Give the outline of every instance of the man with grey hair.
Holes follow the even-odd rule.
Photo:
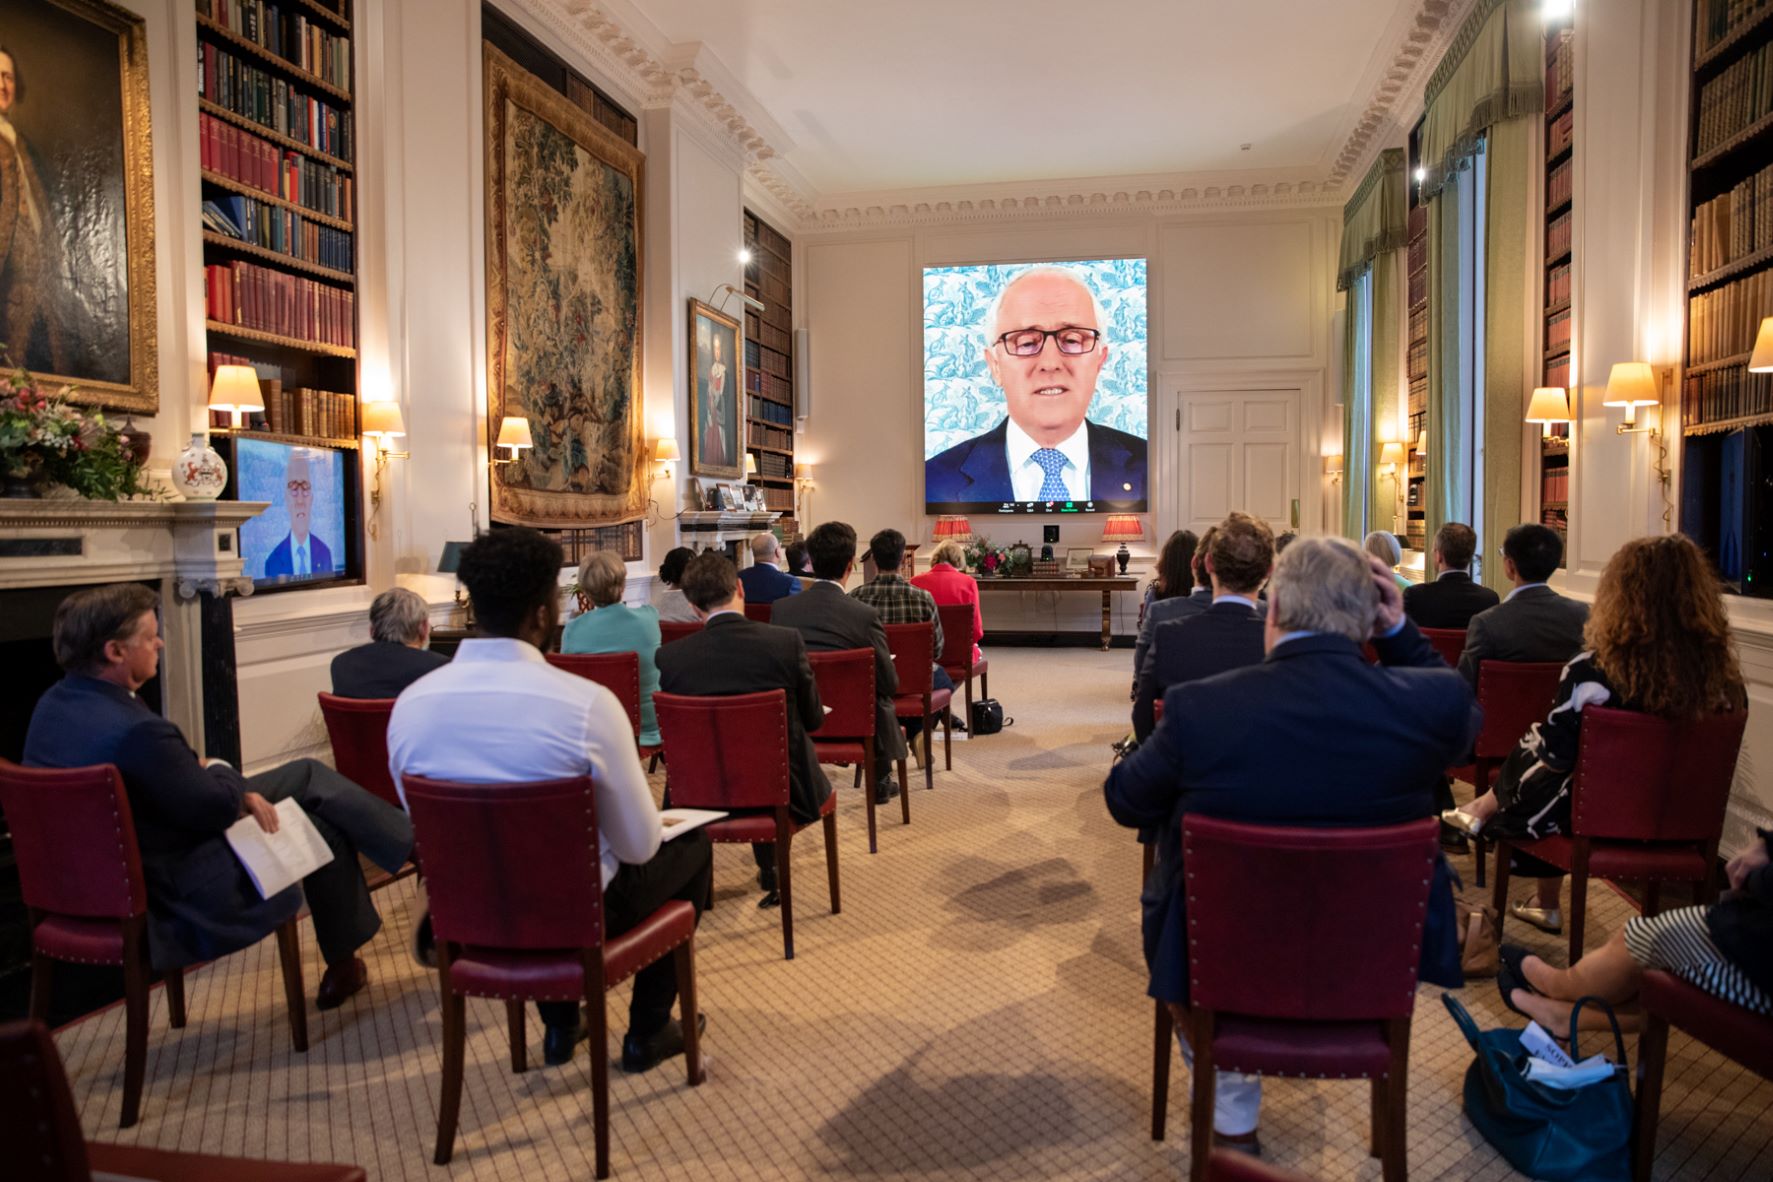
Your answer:
[[[1279,827],[1391,826],[1434,815],[1434,790],[1442,771],[1469,750],[1482,721],[1469,689],[1403,614],[1401,594],[1388,568],[1342,538],[1300,538],[1279,557],[1269,586],[1263,663],[1171,687],[1164,695],[1164,716],[1149,740],[1113,769],[1104,785],[1108,810],[1121,825],[1159,831],[1158,853],[1144,896],[1144,941],[1152,995],[1185,1019],[1189,978],[1180,829],[1188,812]],[[1461,985],[1449,872],[1441,858],[1432,880],[1420,971],[1421,979],[1450,987]],[[1254,1147],[1260,1099],[1260,1077],[1220,1072],[1216,1084],[1215,1132],[1220,1143]],[[1383,664],[1368,665],[1360,646],[1370,639]]]
[[[1007,417],[994,428],[926,459],[925,499],[927,503],[1076,502],[1143,502],[1146,497],[1146,440],[1087,420],[1086,416],[1110,349],[1101,305],[1079,273],[1062,267],[1040,266],[1019,273],[1002,288],[987,314],[984,355],[990,375],[1003,392]]]
[[[339,653],[332,662],[331,673],[334,695],[358,699],[388,699],[397,697],[409,684],[449,662],[447,657],[429,650],[430,626],[426,601],[412,590],[396,587],[377,595],[370,608],[371,642]]]
[[[738,572],[738,578],[744,590],[746,604],[770,603],[801,591],[801,580],[783,570],[780,542],[774,533],[766,531],[754,536],[749,545],[754,559],[752,565]]]

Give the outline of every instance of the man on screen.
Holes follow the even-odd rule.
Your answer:
[[[1004,286],[987,315],[985,359],[992,377],[1004,393],[1008,416],[994,428],[926,460],[926,501],[932,503],[1083,501],[1128,502],[1145,501],[1146,440],[1088,421],[1085,417],[1110,348],[1101,331],[1104,319],[1094,293],[1075,272],[1045,265],[1024,271]]]
[[[286,467],[284,507],[290,524],[289,534],[267,555],[264,573],[265,578],[300,577],[333,572],[334,568],[328,546],[310,532],[313,503],[313,481],[307,452],[298,449],[292,451]]]

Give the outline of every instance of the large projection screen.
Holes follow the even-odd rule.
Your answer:
[[[1139,258],[939,267],[923,271],[925,513],[1092,513],[1147,510],[1148,365],[1147,354],[1147,261]]]

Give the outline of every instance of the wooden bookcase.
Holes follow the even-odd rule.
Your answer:
[[[1773,315],[1773,85],[1773,0],[1696,0],[1694,14],[1688,150],[1688,311],[1680,388],[1683,441],[1680,527],[1708,550],[1727,583],[1744,595],[1773,596],[1773,503],[1762,493],[1773,474],[1773,374],[1749,374],[1747,363],[1761,319]]]
[[[1407,343],[1406,362],[1408,429],[1406,447],[1408,452],[1405,535],[1402,540],[1405,547],[1427,554],[1428,544],[1426,532],[1427,482],[1427,453],[1417,447],[1426,430],[1429,381],[1429,317],[1428,210],[1414,178],[1418,162],[1418,133],[1410,136],[1406,260]]]
[[[1574,136],[1575,114],[1573,17],[1545,27],[1545,172],[1543,189],[1544,255],[1541,295],[1543,313],[1541,385],[1569,390],[1573,334],[1572,307]],[[1569,424],[1556,424],[1541,441],[1538,473],[1541,522],[1566,537],[1568,528],[1569,466]]]
[[[793,352],[791,242],[752,212],[744,211],[744,241],[751,254],[745,269],[745,292],[764,303],[764,312],[747,310],[745,320],[745,430],[748,453],[754,457],[758,471],[752,481],[762,489],[769,509],[783,513],[776,526],[785,541],[797,537],[795,465],[795,373]]]

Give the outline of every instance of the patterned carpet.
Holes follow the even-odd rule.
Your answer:
[[[828,914],[818,829],[796,841],[796,961],[783,962],[777,913],[757,910],[748,850],[716,849],[716,903],[697,940],[710,1079],[696,1091],[685,1088],[680,1059],[638,1078],[612,1071],[612,1164],[617,1177],[739,1179],[851,1176],[959,1179],[1176,1179],[1188,1168],[1187,1070],[1175,1062],[1168,1142],[1148,1140],[1151,1004],[1145,997],[1137,927],[1138,847],[1105,816],[1099,790],[1110,742],[1126,730],[1126,651],[1000,649],[992,652],[993,688],[1017,722],[1000,735],[955,744],[953,772],[938,771],[933,793],[915,786],[910,828],[882,809],[880,854],[868,856],[860,794],[839,789],[843,914]],[[588,1060],[584,1048],[567,1068],[541,1068],[539,1023],[529,1023],[531,1070],[510,1074],[501,1005],[470,1002],[467,1082],[454,1163],[430,1165],[438,1091],[440,1020],[435,980],[406,955],[418,888],[409,878],[376,894],[387,927],[365,951],[373,983],[340,1011],[309,1014],[311,1050],[292,1054],[272,940],[189,975],[189,1026],[172,1032],[156,990],[143,1118],[133,1130],[117,1131],[124,1037],[120,1008],[67,1027],[58,1037],[89,1137],[266,1158],[360,1162],[374,1179],[580,1179],[593,1175]],[[1673,1034],[1656,1174],[1657,1179],[1765,1179],[1773,1152],[1773,1085]],[[1471,1054],[1430,989],[1417,1007],[1411,1062],[1409,1154],[1413,1178],[1515,1178],[1462,1117],[1459,1087]],[[1271,1080],[1260,1130],[1269,1159],[1326,1179],[1378,1179],[1380,1166],[1366,1154],[1366,1085]],[[1591,945],[1624,921],[1625,903],[1604,887],[1591,892]],[[1494,983],[1477,981],[1461,995],[1482,1026],[1503,1024]],[[1510,933],[1561,959],[1560,942],[1515,924]],[[322,971],[310,933],[304,936],[310,998]],[[625,1026],[625,989],[611,1001],[611,1028]]]

